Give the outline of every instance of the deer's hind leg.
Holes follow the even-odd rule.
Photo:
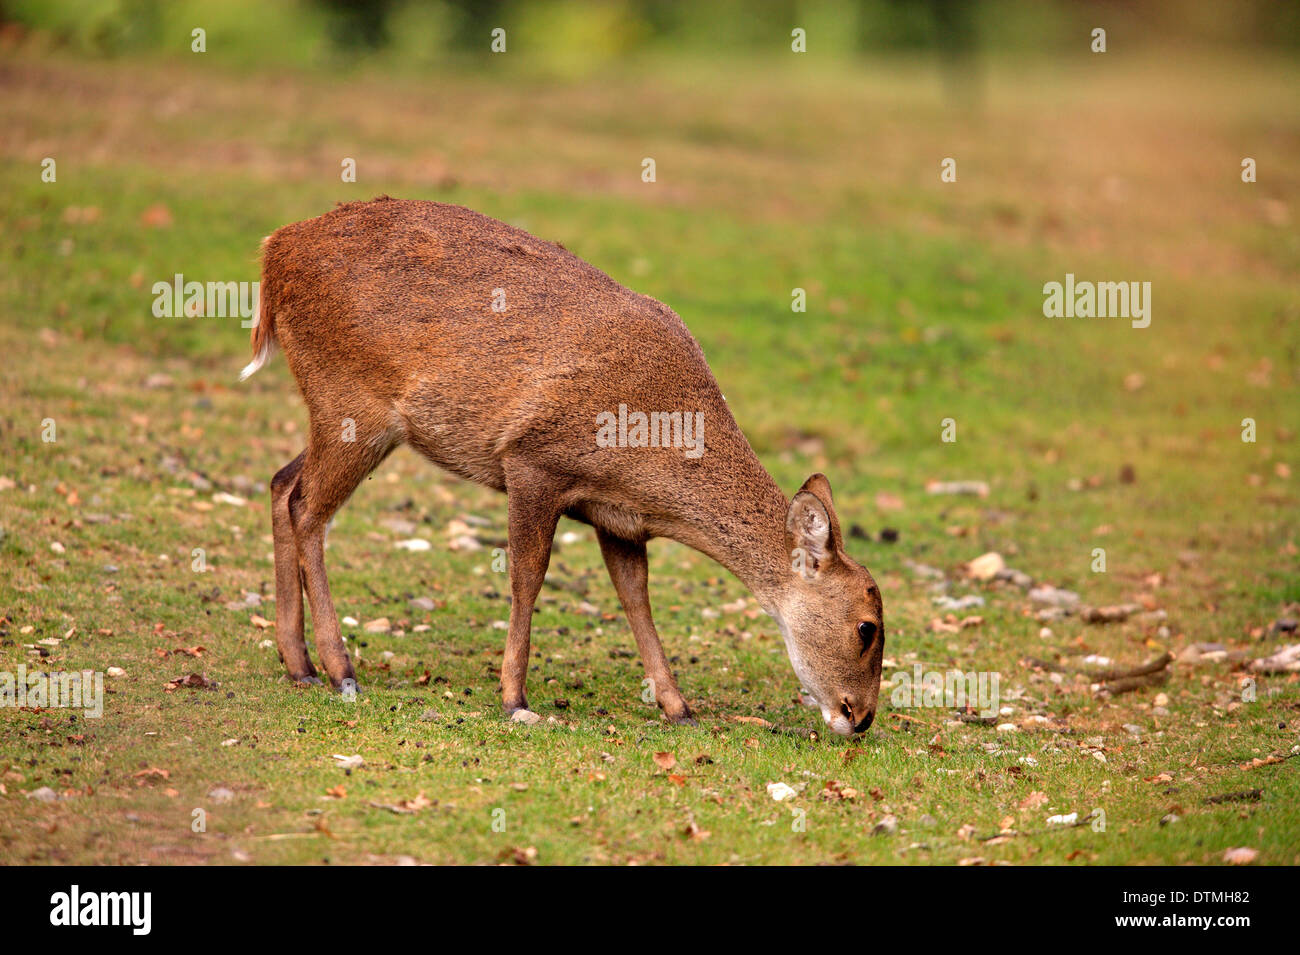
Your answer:
[[[290,510],[290,499],[297,490],[299,478],[306,455],[305,451],[276,474],[271,483],[271,506],[274,549],[276,596],[276,642],[279,655],[294,682],[320,683],[304,642],[303,579]]]
[[[289,511],[313,626],[318,657],[333,686],[339,689],[347,679],[355,682],[355,669],[345,646],[329,588],[324,561],[325,534],[328,522],[370,472],[374,470],[400,441],[399,435],[383,428],[365,428],[361,418],[350,419],[354,440],[341,440],[339,423],[319,421],[313,412],[311,441],[304,457],[296,489],[289,499]]]

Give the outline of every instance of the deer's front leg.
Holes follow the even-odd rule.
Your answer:
[[[648,592],[648,560],[645,543],[624,539],[597,528],[597,535],[604,559],[636,640],[645,671],[656,700],[668,719],[676,723],[696,724],[692,714],[675,681],[653,622]]]
[[[552,542],[561,510],[554,490],[549,486],[545,475],[531,470],[507,471],[509,568],[512,597],[508,634],[501,674],[503,707],[507,715],[528,709],[525,691],[530,649],[531,619],[536,600],[548,568]]]

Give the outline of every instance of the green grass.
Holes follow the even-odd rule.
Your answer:
[[[1285,641],[1251,636],[1297,600],[1296,512],[1297,237],[1260,211],[1264,199],[1293,210],[1299,176],[1296,111],[1263,115],[1219,101],[1196,126],[1198,66],[1181,63],[1185,97],[1159,86],[1117,108],[1106,90],[1133,88],[1133,76],[1079,80],[1042,62],[1035,74],[1097,122],[1087,144],[1029,136],[1055,122],[1041,87],[995,72],[984,120],[959,117],[919,94],[906,112],[885,73],[711,76],[698,64],[645,77],[616,70],[589,84],[543,84],[528,107],[508,83],[453,74],[429,81],[240,73],[19,55],[3,107],[0,341],[4,354],[0,515],[0,669],[121,669],[98,721],[60,709],[5,711],[0,724],[0,862],[500,862],[533,847],[540,863],[949,863],[972,858],[1023,863],[1215,863],[1229,846],[1255,846],[1265,864],[1300,862],[1296,677],[1264,677],[1248,703],[1233,664],[1175,665],[1168,685],[1102,701],[1069,677],[1057,684],[1023,660],[1099,653],[1129,664],[1202,641],[1261,656]],[[266,481],[301,449],[306,417],[282,358],[241,386],[248,336],[235,319],[154,319],[150,286],[178,271],[193,279],[255,280],[260,236],[346,199],[382,193],[459,202],[559,241],[624,283],[672,304],[699,338],[739,422],[787,492],[815,469],[830,475],[844,526],[899,529],[899,542],[850,541],[884,590],[890,667],[997,671],[1017,732],[950,722],[946,711],[884,708],[863,740],[829,739],[802,705],[774,623],[755,611],[702,615],[748,595],[716,565],[671,541],[651,544],[651,586],[660,631],[699,728],[667,727],[641,698],[641,666],[588,528],[559,548],[534,624],[530,703],[547,721],[531,729],[504,721],[496,693],[508,588],[489,555],[447,550],[444,527],[465,512],[490,519],[484,538],[504,538],[504,498],[446,477],[406,451],[393,455],[336,518],[327,558],[338,611],[364,621],[387,615],[404,635],[348,632],[365,692],[358,701],[290,685],[250,614],[275,617]],[[986,550],[1099,606],[1142,596],[1169,614],[1167,637],[1152,623],[1053,623],[1045,638],[1019,590],[960,582],[955,568]],[[1041,285],[1067,273],[1154,283],[1153,326],[1044,319]],[[909,561],[947,569],[953,592],[984,594],[983,625],[954,634],[932,632],[931,590]],[[945,139],[987,164],[962,165],[957,191],[936,186]],[[1232,184],[1241,140],[1268,157],[1268,182]],[[1236,79],[1246,89],[1294,84],[1294,67],[1259,62]],[[927,496],[927,479],[984,479],[988,499]],[[1106,830],[1047,828],[1049,814],[1105,810]],[[392,517],[416,521],[433,551],[396,551]],[[1107,175],[1128,180],[1131,203],[1096,198]],[[218,688],[165,690],[169,679],[202,671]],[[356,153],[363,183],[338,183],[338,157]],[[1209,796],[1259,787],[1259,801],[1208,805]],[[658,156],[660,183],[639,183],[639,160]],[[253,611],[224,608],[248,589],[267,599]],[[140,215],[162,203],[172,226],[146,228]],[[804,789],[780,804],[765,791],[776,780]],[[405,815],[382,808],[422,795],[431,804]],[[59,158],[58,183],[38,181],[44,155]],[[332,755],[361,754],[367,764],[345,775]],[[819,795],[832,780],[859,793],[847,801]],[[809,291],[807,314],[790,313],[791,288]],[[45,785],[65,796],[52,805],[25,798]],[[1240,441],[1241,418],[1257,419],[1258,443]],[[100,104],[115,97],[118,127],[105,126]],[[1107,548],[1108,573],[1088,569],[1097,546]],[[957,420],[958,441],[939,441],[945,417]],[[415,595],[440,601],[434,612],[412,612]],[[241,495],[243,507],[212,501],[214,490]],[[881,510],[879,492],[900,496],[902,510]],[[207,810],[207,832],[191,831],[193,809]],[[41,441],[43,420],[55,419],[58,441]],[[174,110],[144,107],[170,89]],[[704,78],[712,96],[684,95]],[[872,833],[891,814],[899,831]]]

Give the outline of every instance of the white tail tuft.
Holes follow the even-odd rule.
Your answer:
[[[258,371],[267,363],[271,356],[273,345],[269,340],[258,352],[254,359],[242,369],[238,379],[242,382]]]

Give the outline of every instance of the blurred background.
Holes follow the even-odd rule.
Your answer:
[[[1300,3],[848,0],[688,3],[654,0],[162,2],[158,0],[0,0],[0,167],[6,178],[0,312],[17,348],[48,329],[61,347],[8,372],[6,397],[40,419],[50,402],[67,401],[104,418],[106,450],[122,406],[171,410],[167,394],[137,387],[156,373],[203,396],[204,407],[187,409],[204,437],[153,433],[152,442],[211,474],[236,469],[259,481],[300,450],[300,432],[262,437],[304,419],[283,361],[234,389],[249,346],[240,322],[212,317],[153,318],[151,286],[178,273],[200,281],[255,281],[259,239],[279,226],[382,193],[464,204],[563,244],[628,286],[671,304],[700,340],[742,427],[784,488],[796,488],[813,468],[828,471],[872,566],[965,560],[985,549],[1032,551],[1034,568],[1067,584],[1088,571],[1078,553],[1100,526],[1122,535],[1131,573],[1163,565],[1190,541],[1216,541],[1223,589],[1267,603],[1296,598],[1292,466],[1295,443],[1300,257],[1294,210],[1300,178]],[[1043,318],[1042,285],[1065,278],[1152,282],[1153,324]],[[931,479],[988,481],[993,501],[952,501],[923,493]],[[69,370],[112,353],[92,398],[68,385]],[[386,466],[426,475],[423,464],[398,456]],[[1245,417],[1258,421],[1260,441],[1241,442]],[[957,442],[938,440],[944,419],[957,420]],[[41,179],[44,160],[58,160],[57,183]],[[1091,584],[1125,592],[1121,573]]]
[[[388,68],[418,67],[487,54],[490,31],[498,26],[517,33],[516,43],[508,46],[513,58],[567,75],[581,75],[612,59],[664,51],[705,55],[771,53],[775,41],[797,26],[807,30],[817,55],[847,58],[932,50],[950,59],[980,50],[1043,53],[1078,52],[1080,32],[1102,24],[1124,37],[1123,48],[1192,43],[1215,49],[1235,47],[1295,50],[1300,43],[1300,6],[1269,0],[901,0],[719,0],[703,4],[662,0],[420,0],[231,0],[221,3],[178,0],[4,0],[0,12],[11,40],[29,31],[40,34],[40,42],[102,57],[180,51],[174,40],[199,24],[208,31],[210,56],[221,62],[305,67],[378,57]]]
[[[871,569],[885,598],[891,667],[926,666],[1005,674],[1018,706],[1053,724],[1021,734],[1044,761],[1012,783],[1014,752],[967,726],[948,755],[905,719],[879,719],[884,757],[854,763],[829,746],[814,767],[863,791],[881,782],[907,827],[923,811],[942,819],[934,851],[907,861],[958,861],[975,850],[966,822],[995,833],[1031,787],[1085,812],[1114,775],[1118,836],[1102,841],[1083,826],[1038,860],[1216,862],[1224,846],[1261,846],[1261,862],[1296,862],[1297,801],[1278,772],[1218,773],[1295,745],[1295,673],[1244,707],[1234,665],[1291,642],[1300,610],[1300,3],[1271,1],[347,2],[347,0],[0,0],[0,665],[54,649],[69,669],[112,662],[131,674],[119,701],[138,715],[102,725],[82,764],[44,717],[0,721],[14,765],[15,859],[133,862],[228,853],[221,841],[188,840],[190,802],[141,789],[141,766],[167,766],[177,787],[255,780],[281,804],[280,827],[317,811],[339,729],[326,698],[287,693],[264,626],[275,615],[266,481],[303,449],[307,417],[283,357],[239,384],[250,344],[238,316],[154,313],[154,284],[257,281],[260,240],[276,228],[379,193],[465,205],[559,243],[631,288],[670,304],[699,339],[736,419],[788,494],[814,470],[828,475],[849,551]],[[410,451],[392,455],[340,513],[330,538],[330,584],[340,613],[397,624],[393,633],[354,631],[376,712],[430,691],[442,712],[466,714],[465,742],[423,750],[431,798],[531,768],[529,793],[506,792],[539,814],[537,844],[545,861],[619,857],[653,845],[666,861],[900,859],[870,824],[812,825],[794,844],[760,822],[765,784],[799,763],[788,736],[755,763],[740,744],[710,743],[727,801],[698,801],[708,841],[681,838],[680,799],[645,800],[498,726],[492,696],[508,587],[488,567],[487,551],[452,549],[471,514],[485,541],[505,541],[503,497],[437,471]],[[806,716],[773,628],[741,587],[700,554],[657,540],[649,549],[657,623],[692,704],[709,719],[760,712],[779,726]],[[640,692],[641,671],[589,529],[566,523],[536,625],[536,700],[564,694],[591,768],[612,720],[629,741],[647,732],[626,688]],[[454,818],[383,826],[361,798],[331,810],[336,858],[500,859],[497,837]],[[1058,685],[1022,662],[1029,656],[1139,663],[1167,650],[1178,655],[1173,718],[1158,695],[1098,700],[1086,683]],[[1043,316],[1043,285],[1081,279],[1151,283],[1151,324]],[[1084,605],[1133,605],[1144,611],[1123,623],[1041,618],[1018,578],[1077,591]],[[115,794],[75,802],[54,818],[35,814],[17,786],[69,779]],[[169,641],[222,681],[223,707],[183,706]],[[1166,827],[1175,771],[1189,809],[1204,795],[1268,785],[1261,810],[1233,803]],[[256,861],[319,861],[317,843],[258,842]],[[1022,576],[983,584],[966,578],[967,562],[992,551]],[[974,589],[987,601],[969,630],[934,597]],[[222,814],[232,836],[271,824],[245,799]],[[977,850],[1029,862],[1045,843],[992,839]],[[154,823],[123,822],[126,804],[100,778],[146,800]],[[965,767],[960,778],[917,770],[916,753]],[[408,775],[369,792],[392,802],[412,796]],[[394,546],[414,533],[437,542],[425,554]]]

